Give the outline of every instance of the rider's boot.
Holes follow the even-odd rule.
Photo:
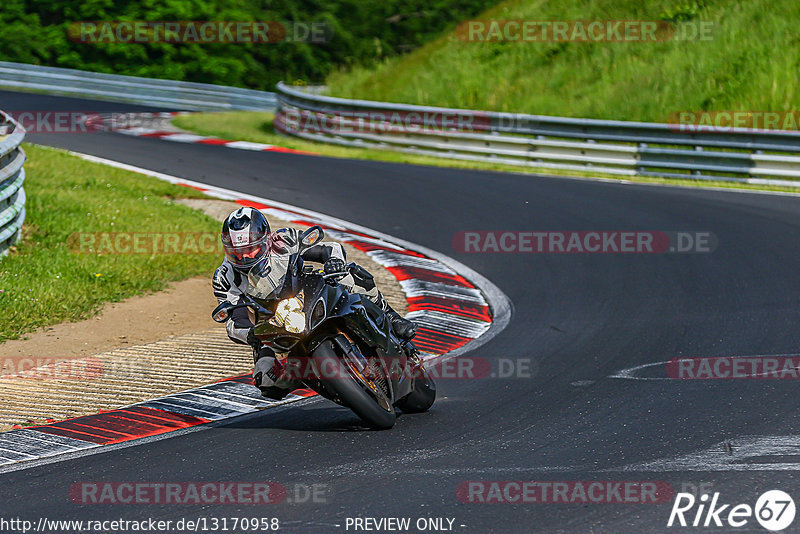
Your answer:
[[[262,396],[268,399],[277,401],[282,399],[292,391],[296,387],[287,387],[283,384],[279,385],[280,380],[277,375],[276,370],[277,363],[274,352],[267,347],[261,347],[253,350],[254,360],[253,385],[257,387],[260,391]]]
[[[378,290],[378,301],[377,303],[382,309],[389,320],[395,333],[404,341],[409,341],[416,335],[417,329],[417,325],[413,322],[404,318],[390,306],[382,294]]]
[[[360,266],[355,265],[350,268],[350,273],[354,280],[355,284],[364,290],[364,294],[374,303],[380,307],[389,320],[395,334],[404,341],[410,341],[416,334],[417,327],[416,324],[402,317],[394,310],[390,306],[380,291],[376,287],[373,276],[367,270]]]

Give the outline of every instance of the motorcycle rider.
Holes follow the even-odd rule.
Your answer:
[[[225,258],[213,275],[212,284],[214,294],[220,303],[227,302],[239,304],[249,285],[247,274],[252,267],[260,262],[295,253],[299,250],[299,231],[291,228],[281,228],[272,233],[268,221],[258,209],[244,206],[232,212],[223,223],[221,237]],[[250,345],[253,349],[254,361],[253,383],[265,397],[279,400],[294,389],[303,387],[302,382],[281,376],[281,367],[271,349],[263,345],[254,334],[254,324],[250,321],[246,307],[233,310],[226,324],[228,336],[233,342]],[[339,281],[348,291],[363,295],[381,308],[389,320],[395,333],[403,340],[410,340],[416,333],[416,324],[405,319],[392,309],[375,284],[373,276],[361,266],[355,266]],[[345,271],[346,253],[338,242],[321,242],[302,252],[303,260],[321,263],[326,274]],[[275,260],[272,265],[278,266],[286,264]]]

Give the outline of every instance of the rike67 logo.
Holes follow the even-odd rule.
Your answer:
[[[690,493],[678,493],[670,514],[667,526],[716,527],[739,528],[746,527],[753,518],[764,528],[770,531],[782,531],[791,525],[795,517],[796,511],[795,504],[791,496],[781,490],[771,490],[762,494],[757,500],[753,508],[748,504],[739,504],[735,505],[720,503],[720,492],[714,493],[709,502],[709,494],[703,494],[697,499]]]

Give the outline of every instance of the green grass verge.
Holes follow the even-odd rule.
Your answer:
[[[28,159],[25,165],[27,176],[25,184],[27,217],[22,240],[8,256],[0,259],[0,307],[3,311],[3,319],[0,323],[0,342],[17,338],[39,327],[87,318],[96,313],[104,303],[121,300],[146,292],[162,290],[171,282],[203,274],[211,275],[220,258],[215,254],[170,254],[152,255],[130,254],[79,254],[71,251],[67,243],[68,237],[75,232],[219,232],[218,223],[199,211],[171,202],[171,198],[204,196],[199,192],[127,171],[85,161],[60,150],[24,144]]]
[[[607,174],[539,168],[456,160],[409,154],[389,150],[361,149],[308,141],[279,134],[273,129],[273,113],[239,111],[233,112],[195,113],[178,116],[172,121],[176,126],[200,135],[216,137],[231,140],[239,140],[262,143],[311,152],[321,155],[333,157],[371,160],[442,167],[486,170],[532,174],[543,174],[594,178],[598,177],[622,181],[671,185],[728,188],[798,193],[798,188],[791,187],[754,185],[719,181],[620,176]]]
[[[482,19],[550,21],[557,20],[677,20],[684,27],[706,20],[713,24],[711,39],[656,42],[465,42],[453,31],[406,55],[390,59],[375,68],[357,68],[332,74],[327,82],[333,96],[451,107],[576,117],[665,122],[671,113],[684,110],[796,110],[800,104],[800,44],[794,24],[800,14],[800,4],[794,0],[754,0],[746,3],[727,0],[606,0],[587,1],[507,0],[475,18]]]

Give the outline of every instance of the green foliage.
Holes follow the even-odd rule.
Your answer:
[[[416,48],[449,26],[494,4],[497,0],[386,0],[379,2],[368,0],[137,0],[126,2],[107,0],[4,0],[0,9],[0,60],[21,62],[102,72],[220,84],[270,90],[278,80],[322,81],[337,66],[368,65]],[[268,21],[295,22],[303,24],[325,23],[330,29],[326,43],[299,42],[257,43],[180,43],[83,43],[70,40],[68,33],[69,24],[83,21]]]
[[[678,4],[674,6],[669,6],[661,13],[659,19],[675,23],[679,23],[684,22],[698,18],[701,12],[706,6],[702,0],[691,0],[684,3]]]
[[[445,35],[403,57],[391,58],[375,67],[357,67],[336,72],[328,79],[331,93],[338,96],[442,106],[564,116],[663,122],[674,112],[688,110],[797,110],[800,102],[800,41],[794,24],[800,14],[800,4],[795,0],[754,0],[746,3],[727,0],[574,0],[556,3],[545,0],[507,0],[478,17],[482,19],[581,20],[670,20],[684,36],[701,23],[711,23],[710,39],[667,40],[662,42],[465,42],[453,34]]]

